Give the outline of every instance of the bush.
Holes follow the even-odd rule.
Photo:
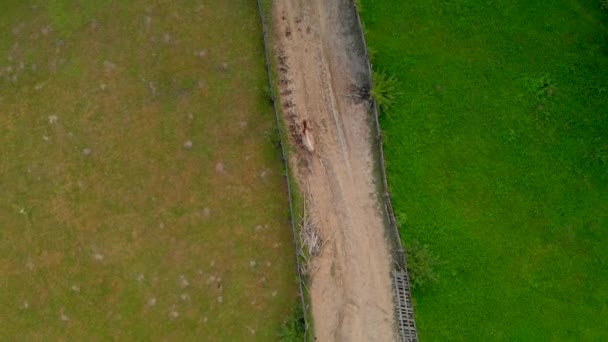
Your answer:
[[[264,98],[268,100],[272,105],[273,101],[273,98],[271,89],[269,85],[265,85],[264,87],[263,85],[262,91]]]
[[[441,263],[438,257],[432,254],[427,245],[422,245],[416,240],[406,245],[406,251],[408,264],[407,265],[412,288],[416,289],[420,289],[437,284],[439,280],[438,276],[435,272],[435,267],[441,264]]]
[[[393,76],[388,76],[381,72],[373,72],[372,76],[373,84],[371,91],[371,94],[375,100],[381,112],[387,112],[394,103],[396,99],[399,94],[397,90],[399,86],[397,79]]]
[[[305,332],[306,328],[305,325],[304,314],[302,309],[300,305],[297,305],[292,311],[289,318],[282,324],[279,333],[279,341],[284,342],[300,342],[304,340]]]

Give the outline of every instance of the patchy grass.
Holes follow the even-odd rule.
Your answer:
[[[68,0],[41,2],[4,1],[0,18],[0,147],[0,290],[0,335],[10,339],[62,339],[81,340],[92,336],[103,339],[183,340],[204,337],[214,340],[276,340],[283,319],[288,316],[297,297],[293,263],[293,247],[278,152],[271,140],[275,127],[270,105],[264,93],[266,80],[260,30],[255,4],[247,1],[138,1],[114,2]]]
[[[492,2],[474,0],[460,1],[416,1],[364,0],[363,13],[368,40],[374,51],[374,66],[399,80],[401,94],[382,118],[389,177],[396,210],[405,221],[404,241],[418,240],[443,262],[435,268],[439,284],[414,291],[418,327],[422,340],[608,340],[608,331],[604,318],[608,316],[608,152],[608,12],[601,10],[599,1],[562,0],[551,2],[512,0]]]

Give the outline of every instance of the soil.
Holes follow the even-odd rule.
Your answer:
[[[324,243],[320,254],[314,258],[310,288],[315,337],[319,341],[386,341],[397,340],[390,272],[390,256],[374,173],[375,164],[372,149],[371,115],[366,101],[356,101],[348,94],[354,89],[369,87],[363,47],[356,25],[355,9],[351,0],[275,0],[274,16],[276,52],[280,78],[280,100],[290,134],[292,145],[296,147],[297,152],[290,161],[295,170],[300,187],[308,197],[307,209]],[[315,149],[312,153],[302,146],[302,124],[305,119],[313,136]]]

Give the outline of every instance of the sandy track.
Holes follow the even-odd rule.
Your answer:
[[[301,146],[301,123],[306,119],[310,124],[316,147],[312,156],[303,148],[298,148],[300,157],[308,154],[308,166],[299,161],[297,156],[290,161],[295,167],[300,187],[308,192],[310,200],[307,208],[325,243],[320,254],[315,260],[315,268],[311,276],[311,297],[316,339],[320,341],[387,341],[396,340],[390,271],[390,260],[382,215],[373,178],[373,161],[369,116],[366,104],[358,104],[346,96],[351,85],[365,85],[366,74],[357,34],[353,29],[354,21],[352,3],[346,0],[275,0],[274,17],[276,50],[279,61],[281,103],[291,135],[292,145]]]

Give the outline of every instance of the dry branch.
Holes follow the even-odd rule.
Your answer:
[[[310,215],[306,209],[306,203],[312,200],[309,191],[304,202],[304,206],[302,215],[299,224],[299,241],[300,241],[298,254],[302,257],[303,262],[302,265],[302,273],[309,275],[314,271],[314,257],[320,255],[323,241]]]

